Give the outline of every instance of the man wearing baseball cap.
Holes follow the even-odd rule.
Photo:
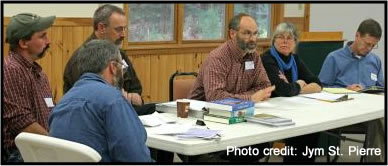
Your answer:
[[[22,132],[27,132],[48,135],[48,116],[54,105],[51,92],[46,74],[43,72],[41,66],[36,61],[44,56],[45,52],[49,47],[50,41],[47,35],[47,30],[54,22],[56,16],[42,17],[35,14],[27,13],[21,13],[12,17],[7,27],[6,34],[6,41],[10,46],[10,50],[3,67],[4,71],[3,97],[4,107],[2,119],[3,123],[3,155],[2,160],[8,162],[23,162],[22,158],[14,142],[15,137]]]

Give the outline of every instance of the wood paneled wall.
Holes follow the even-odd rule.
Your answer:
[[[217,47],[219,44],[204,48],[167,48],[156,49],[149,51],[140,51],[126,50],[127,54],[132,62],[143,87],[143,92],[142,96],[146,102],[151,102],[168,101],[168,81],[170,76],[176,71],[185,72],[197,72],[200,66],[206,58],[211,50]],[[75,49],[79,47],[93,31],[91,20],[90,18],[57,18],[53,26],[48,31],[48,36],[51,41],[50,48],[45,57],[37,61],[42,67],[48,77],[53,94],[55,102],[59,101],[63,95],[63,73],[65,66]],[[6,58],[9,51],[9,46],[3,38],[3,60]],[[6,26],[8,24],[9,18],[4,18],[3,33],[5,36]],[[268,47],[268,44],[260,45],[259,52]]]
[[[197,72],[200,66],[204,61],[210,52],[220,44],[209,44],[205,47],[199,47],[169,48],[161,48],[149,50],[145,50],[127,49],[126,52],[132,62],[143,87],[143,92],[142,96],[146,102],[155,102],[168,101],[168,81],[170,76],[176,71],[185,72]],[[45,57],[37,61],[41,66],[48,77],[55,101],[58,102],[63,95],[62,86],[63,88],[63,72],[65,66],[75,49],[79,47],[93,31],[90,18],[57,18],[55,23],[49,30],[48,34],[51,41],[50,49]],[[315,32],[313,33],[301,33],[301,41],[313,41],[319,38],[319,40],[334,40],[342,39],[342,32]],[[261,53],[269,47],[269,42],[259,42],[258,52]],[[3,38],[3,61],[6,57],[10,47],[5,42],[5,38]],[[3,34],[5,37],[6,28],[9,18],[4,18]]]

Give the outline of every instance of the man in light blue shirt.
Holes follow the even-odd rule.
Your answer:
[[[359,26],[355,36],[355,40],[347,43],[345,47],[330,53],[326,58],[320,71],[319,78],[324,87],[344,87],[351,90],[358,91],[373,86],[384,86],[383,69],[381,63],[381,61],[377,55],[371,52],[372,49],[377,47],[377,44],[381,37],[382,31],[379,23],[372,19],[365,19]],[[385,152],[385,139],[384,135],[385,131],[384,124],[384,118],[380,119],[374,120],[356,125],[364,125],[368,131],[366,141],[367,148],[380,148],[382,152],[381,156],[371,155],[365,156],[365,162],[384,162]]]
[[[348,42],[344,48],[331,52],[326,58],[319,74],[319,79],[325,87],[345,87],[352,90],[359,90],[373,86],[384,86],[383,69],[379,57],[370,50],[376,48],[381,36],[381,27],[377,22],[371,19],[367,19],[361,24],[356,34],[355,41]]]
[[[82,76],[64,96],[52,112],[49,118],[50,136],[81,143],[91,147],[97,151],[102,157],[102,162],[151,162],[150,152],[146,145],[147,134],[144,128],[131,104],[124,98],[119,88],[123,80],[122,61],[118,47],[109,41],[101,40],[92,40],[81,48],[78,53],[83,55],[75,59],[81,65],[77,66]]]

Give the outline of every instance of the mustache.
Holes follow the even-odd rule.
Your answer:
[[[47,44],[45,48],[44,48],[42,52],[37,55],[38,58],[42,58],[47,50],[50,48],[50,44]]]
[[[122,37],[118,39],[115,41],[115,44],[121,44],[121,43],[124,39],[124,37]]]

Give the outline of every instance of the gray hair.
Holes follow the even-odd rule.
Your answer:
[[[80,76],[85,73],[88,72],[98,74],[102,74],[102,73],[107,66],[108,66],[109,62],[113,60],[120,61],[120,55],[119,48],[111,42],[106,40],[92,40],[86,44],[79,50],[77,54],[78,54],[76,61],[78,61],[77,66],[76,66],[79,70]]]
[[[93,22],[94,30],[97,30],[98,26],[98,25],[100,22],[104,24],[105,25],[109,26],[109,19],[112,14],[116,12],[117,13],[122,14],[120,15],[125,15],[124,10],[116,6],[108,4],[105,4],[96,9],[96,10],[93,17]]]
[[[240,27],[240,24],[242,17],[250,17],[255,20],[253,17],[245,13],[239,13],[239,14],[233,17],[230,21],[228,27],[230,31],[232,29],[238,31]]]
[[[295,44],[296,45],[298,44],[298,40],[299,36],[296,27],[291,23],[285,22],[277,25],[277,27],[276,27],[271,40],[272,45],[274,45],[274,42],[277,36],[281,34],[288,33],[294,38]]]

